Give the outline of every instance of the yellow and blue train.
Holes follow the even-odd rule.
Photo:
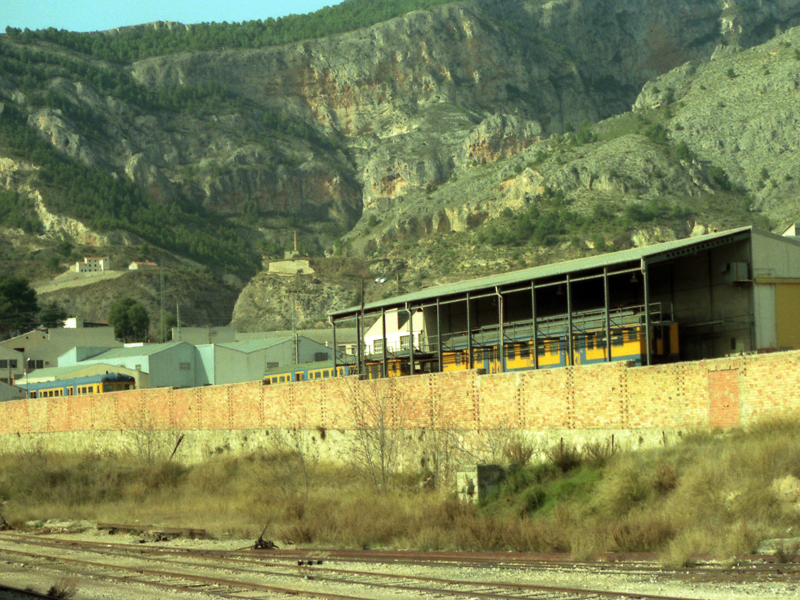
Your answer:
[[[610,329],[610,344],[604,329],[594,329],[572,334],[572,361],[569,360],[569,338],[563,333],[536,338],[537,352],[533,351],[534,342],[531,336],[519,335],[503,344],[504,364],[498,351],[498,344],[484,340],[479,344],[473,344],[473,368],[482,369],[487,373],[559,367],[600,363],[610,361],[627,361],[639,366],[647,363],[647,338],[645,325],[633,324]],[[263,382],[273,384],[316,380],[358,374],[357,364],[337,365],[335,371],[332,361],[274,368],[265,373]],[[678,323],[663,323],[650,326],[651,363],[673,362],[679,360]],[[448,342],[448,349],[443,350],[441,371],[449,372],[469,369],[466,336],[452,337]],[[393,354],[387,357],[387,377],[411,375],[410,360],[408,353],[401,355]],[[431,364],[437,361],[435,353],[415,353],[415,373],[432,372]],[[381,378],[382,360],[373,354],[365,359],[365,376],[370,379]]]
[[[564,335],[555,335],[537,339],[537,350],[534,356],[533,339],[519,339],[504,343],[505,361],[504,370],[496,344],[473,346],[473,366],[491,373],[539,368],[563,367],[570,364],[568,338]],[[598,329],[572,334],[572,365],[582,365],[607,362],[610,353],[610,361],[630,361],[639,366],[646,364],[647,350],[646,329],[644,325],[631,325],[611,329],[610,345],[606,338],[606,332]],[[678,323],[651,326],[651,361],[656,363],[673,362],[679,359]],[[465,342],[455,342],[455,349],[442,352],[442,371],[455,371],[469,368],[468,353]]]
[[[327,379],[334,377],[341,377],[350,375],[356,373],[355,365],[337,365],[335,373],[333,361],[322,361],[317,362],[276,367],[267,370],[263,377],[264,384],[274,384]]]
[[[93,394],[99,394],[118,391],[123,391],[135,389],[135,380],[132,376],[118,373],[106,373],[97,375],[69,379],[32,383],[16,383],[17,386],[27,391],[30,398],[41,398],[64,397]]]

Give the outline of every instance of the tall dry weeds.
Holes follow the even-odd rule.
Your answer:
[[[130,454],[71,455],[34,451],[20,455],[0,455],[0,494],[5,518],[14,526],[30,520],[78,519],[204,528],[214,535],[256,539],[267,524],[264,538],[279,542],[358,547],[396,546],[429,549],[559,551],[586,558],[603,551],[661,551],[667,564],[690,565],[696,553],[710,553],[726,558],[753,550],[761,539],[797,536],[800,529],[797,501],[787,492],[800,470],[800,426],[796,423],[762,424],[752,430],[689,435],[683,442],[655,450],[615,454],[562,471],[560,460],[515,468],[494,500],[479,506],[462,504],[449,497],[447,489],[420,489],[417,477],[392,478],[392,493],[384,493],[370,473],[351,464],[329,465],[316,460],[313,450],[288,434],[263,451],[241,456],[219,455],[193,467]],[[445,446],[445,436],[425,448],[430,453]],[[558,456],[576,453],[558,444]]]

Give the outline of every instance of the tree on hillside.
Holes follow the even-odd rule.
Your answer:
[[[108,320],[109,324],[114,327],[116,339],[121,339],[125,342],[131,342],[146,341],[150,323],[150,319],[146,309],[134,299],[125,297],[112,304],[109,311]]]
[[[23,277],[0,275],[0,336],[4,339],[31,329],[35,326],[35,318],[39,310],[36,293],[30,286],[28,280]]]
[[[47,329],[63,327],[65,321],[68,316],[66,310],[61,307],[57,302],[53,301],[44,305],[38,315],[40,324]]]

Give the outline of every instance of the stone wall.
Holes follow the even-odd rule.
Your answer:
[[[141,445],[142,432],[170,447],[181,433],[193,441],[192,459],[200,459],[221,449],[248,451],[264,443],[270,431],[297,427],[326,442],[335,457],[337,441],[359,426],[355,407],[376,408],[388,427],[405,431],[439,430],[462,433],[464,444],[475,444],[485,432],[501,430],[522,431],[537,443],[545,444],[566,436],[578,444],[613,438],[617,444],[637,445],[658,443],[692,429],[744,427],[762,418],[782,412],[800,413],[800,351],[769,354],[637,368],[621,363],[495,374],[467,371],[363,382],[354,377],[291,384],[267,385],[258,382],[184,389],[159,388],[95,395],[0,402],[0,437],[6,450],[35,447],[66,448],[130,447],[131,441]]]

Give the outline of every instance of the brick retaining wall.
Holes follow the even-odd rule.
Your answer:
[[[383,400],[388,423],[408,428],[440,428],[477,431],[503,427],[530,430],[585,430],[727,428],[745,425],[780,411],[800,412],[800,351],[635,368],[620,363],[486,375],[468,371],[364,382],[353,377],[296,384],[266,385],[259,382],[185,389],[158,388],[97,395],[11,401],[0,403],[0,434],[15,434],[148,429],[165,431],[208,430],[257,430],[293,427],[351,430],[356,427],[353,402]]]

